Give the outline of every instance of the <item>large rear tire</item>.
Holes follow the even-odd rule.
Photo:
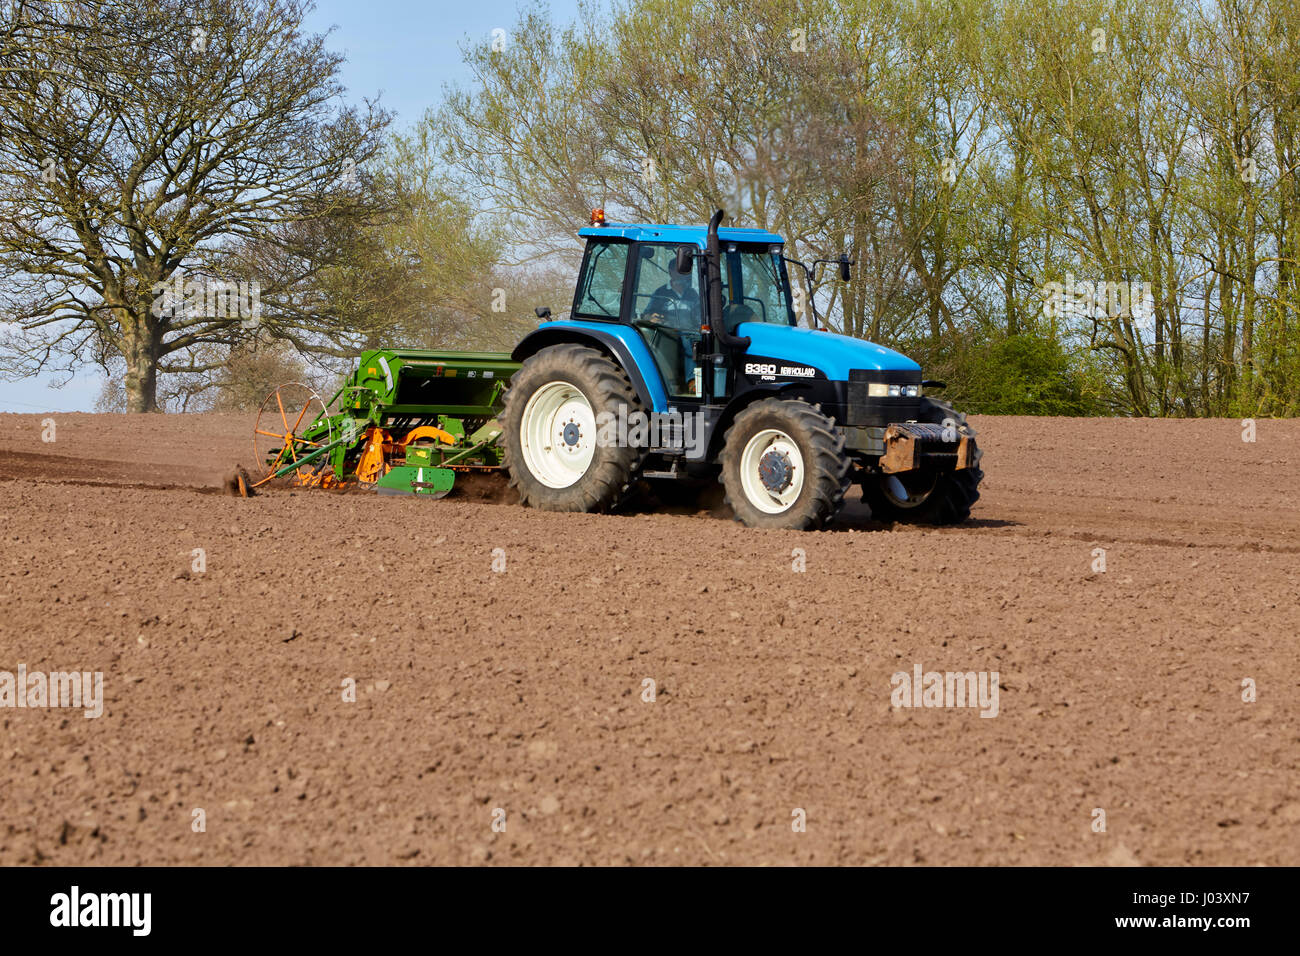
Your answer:
[[[983,453],[977,446],[975,462],[969,468],[953,471],[919,470],[892,475],[867,474],[862,481],[863,499],[870,509],[872,518],[879,521],[944,525],[961,523],[969,518],[972,507],[980,496],[978,487],[983,477],[980,463]],[[944,425],[951,423],[960,434],[974,438],[976,431],[968,422],[964,413],[956,411],[950,404],[927,396],[922,398],[918,421]]]
[[[802,530],[822,528],[838,514],[851,481],[849,476],[850,462],[845,454],[843,437],[820,408],[802,401],[771,398],[758,401],[740,411],[727,431],[721,459],[721,479],[726,492],[726,500],[737,520],[750,527]]]
[[[510,484],[517,489],[522,504],[544,510],[571,512],[609,511],[627,494],[645,451],[622,442],[598,441],[599,424],[604,414],[629,416],[643,410],[624,371],[603,353],[579,344],[562,344],[545,348],[526,360],[513,377],[505,397],[502,417],[504,461]]]

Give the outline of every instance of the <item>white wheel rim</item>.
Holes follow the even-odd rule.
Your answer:
[[[789,509],[799,497],[804,485],[804,463],[797,445],[786,433],[775,429],[766,429],[754,435],[745,446],[741,456],[740,471],[742,488],[748,501],[755,507],[768,514],[780,514]]]
[[[521,443],[524,460],[531,474],[546,487],[557,489],[570,487],[586,473],[595,453],[597,432],[594,413],[586,397],[576,386],[564,381],[554,381],[534,391],[524,409],[521,424]]]

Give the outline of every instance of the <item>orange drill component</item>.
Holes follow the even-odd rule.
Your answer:
[[[403,449],[414,441],[427,438],[433,438],[445,444],[451,445],[455,444],[455,439],[451,434],[436,426],[424,425],[415,428],[409,431],[396,446]]]
[[[305,468],[294,473],[291,483],[295,486],[306,488],[323,488],[327,489],[341,487],[343,483],[335,475],[332,470],[325,468],[313,471]]]
[[[356,474],[358,481],[365,483],[374,483],[388,471],[387,458],[394,451],[391,437],[385,430],[372,426],[366,433],[364,446],[357,463]]]

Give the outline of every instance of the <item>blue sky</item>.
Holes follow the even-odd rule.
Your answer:
[[[440,98],[444,84],[465,81],[469,77],[461,61],[460,47],[466,39],[488,39],[496,27],[509,30],[517,18],[518,0],[480,0],[424,3],[412,0],[317,0],[317,7],[307,23],[313,31],[322,32],[334,25],[330,46],[348,56],[341,75],[353,99],[381,94],[380,103],[397,113],[395,128],[411,125]],[[62,389],[51,388],[54,376],[0,383],[0,412],[91,411],[104,381],[96,369],[86,369]],[[547,5],[558,20],[576,19],[578,0],[551,0]]]

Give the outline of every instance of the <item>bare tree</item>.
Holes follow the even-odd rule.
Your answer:
[[[303,33],[306,0],[69,0],[58,2],[8,2],[12,26],[0,39],[0,297],[0,318],[9,330],[0,341],[10,377],[121,359],[128,411],[155,411],[159,372],[204,372],[221,366],[222,350],[259,336],[292,338],[300,346],[321,345],[348,332],[345,320],[286,307],[331,250],[311,224],[365,218],[371,211],[361,167],[379,148],[390,117],[372,102],[359,109],[341,105],[340,55],[326,49],[326,36]],[[239,249],[266,242],[285,250],[276,275],[230,274]]]

